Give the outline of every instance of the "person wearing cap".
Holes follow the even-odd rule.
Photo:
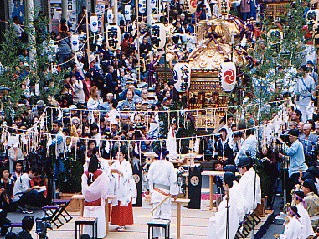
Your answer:
[[[312,225],[315,229],[317,227],[319,222],[318,218],[319,214],[319,198],[317,195],[317,191],[316,187],[314,183],[311,179],[306,179],[302,184],[301,190],[302,190],[305,196],[304,201],[305,201],[306,209],[312,221]]]
[[[156,208],[153,212],[152,219],[158,219],[171,220],[171,196],[176,200],[179,189],[178,190],[177,177],[177,173],[172,163],[166,160],[166,157],[169,152],[164,148],[160,148],[157,152],[158,160],[153,161],[149,169],[148,174],[148,178],[149,188],[151,195],[151,201],[153,209]],[[154,228],[153,234],[153,238],[158,238],[162,235],[162,230],[159,228]],[[162,201],[163,203],[159,205]]]
[[[238,184],[235,180],[235,174],[232,172],[225,172],[224,175],[223,185],[226,195],[223,201],[219,204],[217,213],[209,219],[208,232],[207,239],[225,239],[227,238],[226,234],[227,226],[229,230],[229,238],[234,238],[238,230],[239,224],[241,220],[241,216],[244,212],[243,213],[244,208],[242,202],[242,197],[238,192],[235,185]],[[227,224],[227,213],[228,215],[228,225]],[[228,204],[227,201],[227,196],[228,198]]]
[[[290,157],[289,162],[290,162],[289,166],[288,171],[289,176],[286,188],[287,192],[286,194],[287,198],[286,198],[288,202],[291,201],[291,196],[289,192],[294,188],[295,184],[298,184],[299,179],[300,175],[300,172],[306,172],[307,168],[307,166],[305,162],[305,159],[303,147],[302,143],[298,140],[299,131],[295,129],[289,131],[289,140],[292,144],[288,147],[285,142],[280,138],[276,138],[282,145],[285,155],[284,155],[280,153],[278,155],[279,157],[284,159],[288,156]]]
[[[107,196],[112,190],[110,186],[111,185],[110,180],[106,173],[99,168],[99,161],[95,155],[90,158],[88,170],[84,172],[81,179],[82,181],[82,193],[84,196],[84,208],[83,217],[93,217],[97,218],[97,238],[104,238],[106,235],[106,229],[105,200]],[[92,235],[92,230],[90,226],[83,226],[83,234],[87,234]]]
[[[141,97],[141,92],[140,90],[135,88],[134,83],[135,83],[133,79],[132,78],[128,78],[130,79],[127,79],[126,84],[126,89],[123,90],[119,95],[119,100],[125,100],[127,96],[127,91],[130,90],[133,92],[134,96],[139,97]]]
[[[305,196],[303,192],[301,191],[294,191],[295,203],[298,210],[298,214],[300,215],[300,220],[303,227],[302,228],[302,237],[300,238],[307,238],[310,236],[314,236],[315,234],[311,225],[311,221],[307,211],[306,209],[306,205],[304,199]]]
[[[300,67],[299,71],[299,75],[300,75],[296,80],[294,92],[295,94],[295,102],[297,106],[300,110],[302,114],[302,122],[306,123],[307,119],[312,119],[312,114],[308,109],[311,103],[312,96],[315,95],[316,87],[316,85],[314,79],[307,73],[308,69],[305,65]]]
[[[276,238],[285,239],[302,239],[302,225],[300,220],[300,216],[298,212],[298,210],[295,206],[291,206],[288,210],[287,214],[288,222],[285,226],[284,234],[276,235],[275,236]]]
[[[257,206],[257,204],[261,204],[261,199],[260,178],[258,174],[257,174],[252,166],[252,160],[250,157],[244,156],[243,157],[239,157],[239,161],[238,166],[239,172],[242,176],[239,181],[239,187],[244,196],[243,198],[244,214],[248,214],[252,213]]]

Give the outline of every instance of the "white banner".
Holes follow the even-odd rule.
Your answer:
[[[234,63],[232,62],[225,62],[221,64],[221,76],[220,74],[223,89],[227,92],[233,90],[236,83],[236,67]]]
[[[190,86],[191,73],[191,69],[188,63],[177,63],[174,67],[173,71],[175,83],[174,85],[177,91],[181,92],[183,91],[187,91]]]

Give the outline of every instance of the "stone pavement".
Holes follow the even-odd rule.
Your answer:
[[[208,201],[204,200],[202,204],[203,209],[199,210],[195,209],[189,209],[182,207],[181,235],[183,239],[207,238],[207,232],[209,219],[214,213],[208,210]],[[137,207],[133,208],[134,225],[128,226],[124,232],[118,232],[116,226],[110,226],[110,232],[106,238],[137,239],[142,239],[147,238],[147,222],[151,221],[151,205],[145,205],[142,207]],[[71,212],[70,214],[74,217],[71,221],[58,229],[48,230],[48,234],[49,239],[74,239],[75,237],[74,229],[75,225],[75,218],[79,216],[79,212]],[[176,238],[176,208],[174,205],[172,209],[171,238]],[[12,222],[21,222],[25,215],[21,213],[10,213],[8,216]],[[38,211],[31,215],[35,217],[42,217],[44,214]],[[32,232],[33,238],[37,238],[34,227]],[[18,232],[22,229],[14,229],[13,232]]]

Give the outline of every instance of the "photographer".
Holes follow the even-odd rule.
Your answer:
[[[299,133],[298,130],[294,129],[289,131],[289,140],[291,143],[291,147],[287,146],[285,142],[280,138],[276,139],[282,144],[284,152],[287,156],[290,156],[290,164],[288,170],[289,177],[288,180],[286,188],[287,192],[286,194],[287,198],[287,202],[291,202],[291,197],[290,192],[299,181],[299,179],[301,172],[306,172],[307,168],[307,166],[305,162],[305,159],[303,147],[302,143],[299,141],[298,137]],[[279,157],[284,159],[287,157],[279,152]]]

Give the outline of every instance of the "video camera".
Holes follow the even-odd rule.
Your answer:
[[[48,228],[52,229],[51,225],[47,220],[46,222],[45,218],[36,218],[36,233],[38,234],[39,238],[40,239],[48,239],[47,234],[47,230]]]

